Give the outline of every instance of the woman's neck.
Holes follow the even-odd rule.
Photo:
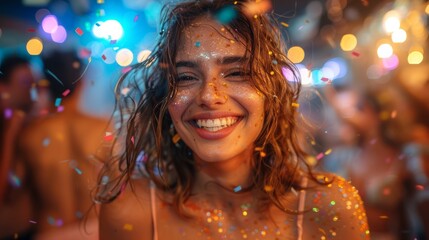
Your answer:
[[[201,160],[196,157],[195,161],[196,163],[196,179],[193,190],[195,194],[206,193],[212,195],[220,195],[240,192],[252,186],[253,176],[251,166],[252,151],[248,151],[232,159],[216,162],[206,162]]]

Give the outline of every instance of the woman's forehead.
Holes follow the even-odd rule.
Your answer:
[[[245,46],[232,35],[225,26],[221,25],[214,19],[210,17],[201,17],[194,21],[188,26],[184,28],[181,35],[178,49],[177,58],[199,56],[207,58],[213,56],[226,55],[243,56],[245,53]]]

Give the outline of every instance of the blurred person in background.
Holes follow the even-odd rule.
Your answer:
[[[93,116],[81,111],[79,107],[79,102],[81,98],[82,90],[88,83],[87,79],[80,79],[84,72],[81,60],[74,51],[55,51],[43,57],[44,71],[49,82],[49,88],[51,92],[51,114],[45,118],[35,122],[26,129],[22,138],[22,150],[25,154],[33,175],[35,198],[38,210],[36,239],[98,239],[98,222],[94,211],[89,211],[92,204],[91,189],[94,188],[102,157],[98,154],[103,144],[107,126],[107,119]],[[87,220],[86,224],[80,224]]]
[[[386,135],[389,125],[389,117],[383,109],[376,93],[371,93],[367,90],[361,90],[353,86],[327,86],[325,94],[328,102],[338,117],[337,134],[338,140],[324,139],[328,142],[335,144],[330,155],[325,156],[322,164],[325,170],[336,172],[352,182],[356,187],[363,199],[373,240],[385,240],[408,239],[404,233],[409,230],[409,225],[405,220],[404,202],[406,197],[404,184],[406,177],[401,151],[401,144],[393,140]]]
[[[15,55],[5,56],[1,63],[0,70],[0,108],[1,112],[0,123],[0,208],[0,239],[10,239],[14,238],[25,239],[31,239],[33,225],[30,220],[34,217],[30,191],[30,187],[28,176],[28,170],[17,147],[18,140],[23,128],[32,120],[34,116],[31,112],[33,105],[30,92],[35,83],[35,76],[32,70],[29,59],[22,56]]]

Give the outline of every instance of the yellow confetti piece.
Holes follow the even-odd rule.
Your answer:
[[[298,108],[299,107],[299,103],[292,103],[292,105],[291,103],[292,107],[297,107]]]
[[[172,140],[174,144],[178,143],[180,139],[181,139],[179,134],[175,134],[172,139]]]
[[[332,151],[332,149],[329,149],[325,151],[325,155],[329,155]]]
[[[285,27],[289,27],[289,25],[287,23],[283,22],[281,22],[281,25]]]
[[[129,231],[133,230],[133,225],[129,224],[125,224],[123,227],[123,229]]]
[[[264,188],[264,189],[266,192],[270,192],[274,190],[273,186],[269,185],[265,185]]]

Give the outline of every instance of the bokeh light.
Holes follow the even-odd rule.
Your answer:
[[[114,63],[116,60],[116,53],[113,48],[106,48],[102,53],[102,58],[105,63],[110,64]]]
[[[419,51],[413,51],[409,53],[408,58],[408,63],[414,65],[422,63],[424,58],[423,53]]]
[[[399,29],[395,30],[392,34],[391,39],[392,37],[392,42],[397,43],[401,43],[405,42],[407,38],[407,34],[405,30],[401,29]]]
[[[122,25],[116,20],[108,20],[104,22],[100,21],[97,22],[93,25],[92,30],[93,35],[97,38],[103,38],[107,40],[119,40],[123,35],[124,31]]]
[[[66,40],[67,36],[67,33],[64,27],[60,25],[59,25],[56,30],[52,33],[51,32],[51,37],[54,42],[58,43],[62,43]]]
[[[41,40],[38,38],[32,38],[27,42],[26,47],[27,52],[31,55],[38,55],[42,52],[43,48],[43,44]]]
[[[384,68],[388,70],[393,70],[397,68],[399,64],[399,60],[397,56],[394,53],[393,55],[387,58],[383,58],[382,61]]]
[[[383,27],[386,33],[391,33],[400,28],[400,15],[397,11],[393,10],[391,10],[384,15],[383,20]]]
[[[347,34],[343,36],[340,43],[341,49],[344,51],[352,51],[356,48],[357,44],[357,38],[352,34]]]
[[[391,45],[386,43],[384,44],[382,44],[378,47],[377,52],[379,58],[389,58],[393,53],[393,49]]]
[[[139,52],[137,59],[138,62],[140,63],[147,59],[151,53],[151,51],[149,50],[141,50],[143,51]]]
[[[116,60],[117,64],[123,67],[125,67],[131,64],[133,60],[133,54],[129,49],[125,48],[121,49],[116,53]]]
[[[44,17],[42,21],[42,29],[47,33],[51,33],[55,32],[58,27],[58,23],[57,18],[53,15],[48,15]]]
[[[304,49],[298,46],[294,46],[289,49],[287,53],[287,57],[294,63],[300,63],[304,60],[305,56],[305,52]]]

